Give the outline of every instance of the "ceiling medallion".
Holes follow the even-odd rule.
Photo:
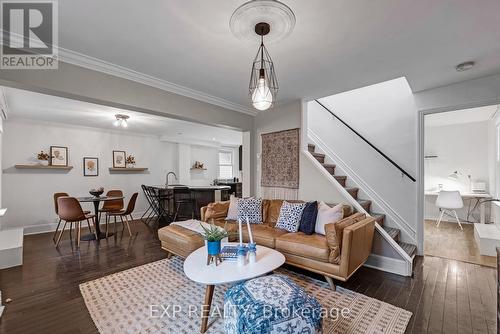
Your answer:
[[[266,42],[272,44],[285,38],[293,31],[296,21],[295,15],[289,7],[279,1],[273,0],[253,0],[243,4],[235,10],[231,17],[229,25],[232,32],[238,39],[256,42],[260,39],[255,33],[254,28],[259,22],[264,22],[270,24],[271,30],[266,37]]]
[[[271,108],[274,104],[276,100],[276,96],[279,88],[273,62],[264,44],[264,36],[266,36],[266,42],[272,41],[273,42],[279,41],[289,35],[295,26],[295,16],[289,7],[278,1],[274,0],[254,0],[246,3],[236,9],[230,20],[230,27],[235,36],[241,39],[254,41],[258,37],[260,40],[260,46],[252,64],[252,69],[249,86],[249,93],[253,107],[258,110],[262,111]]]

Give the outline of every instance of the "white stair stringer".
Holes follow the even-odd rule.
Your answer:
[[[376,221],[375,226],[376,231],[382,238],[400,257],[402,259],[387,257],[376,254],[371,254],[365,266],[392,273],[404,276],[412,276],[413,257],[410,257],[386,231]],[[336,188],[349,204],[359,212],[365,213],[366,215],[371,216],[360,204],[357,200],[352,197],[347,191],[322,165],[306,148],[301,151],[328,181],[332,186]],[[327,155],[329,155],[327,151],[323,149],[322,143],[311,136],[309,136],[309,140],[319,148]],[[330,159],[336,163],[335,159]],[[364,190],[361,186],[360,190]]]

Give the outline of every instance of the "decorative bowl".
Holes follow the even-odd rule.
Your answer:
[[[102,195],[104,191],[105,190],[92,190],[88,192],[95,197],[100,197],[100,195]]]

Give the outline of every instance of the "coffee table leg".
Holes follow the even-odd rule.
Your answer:
[[[207,329],[207,327],[211,306],[214,289],[214,285],[207,285],[206,288],[204,305],[202,307],[202,317],[200,333],[205,333]]]

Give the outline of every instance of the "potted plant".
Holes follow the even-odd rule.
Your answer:
[[[37,158],[39,162],[40,165],[47,166],[49,165],[49,159],[50,157],[48,153],[46,153],[42,150],[43,151],[39,151],[41,152],[37,154]]]
[[[126,165],[130,165],[134,166],[136,162],[135,159],[135,157],[131,155],[129,155],[126,159]]]
[[[216,256],[220,254],[221,250],[221,240],[228,237],[228,233],[225,228],[218,227],[212,222],[208,228],[200,224],[204,231],[203,236],[207,243],[207,251],[209,256]]]

